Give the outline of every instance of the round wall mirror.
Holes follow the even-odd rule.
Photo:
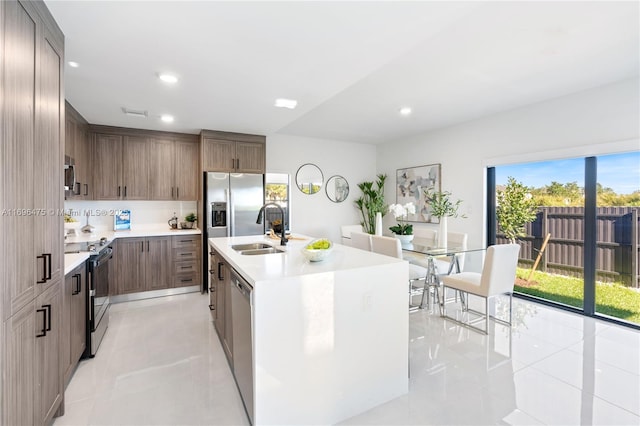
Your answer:
[[[320,191],[323,184],[323,174],[319,167],[314,164],[306,163],[299,168],[296,174],[296,185],[300,191],[306,194],[314,194]]]
[[[347,180],[343,177],[339,175],[334,175],[329,178],[325,187],[326,192],[327,196],[332,202],[339,203],[344,201],[347,199],[349,192],[349,186]]]

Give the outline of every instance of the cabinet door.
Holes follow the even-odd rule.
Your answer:
[[[4,340],[2,345],[3,371],[2,391],[0,395],[2,399],[2,408],[0,420],[3,425],[34,425],[34,398],[36,381],[34,367],[36,356],[36,328],[42,325],[43,313],[36,314],[35,300],[32,300],[3,324],[4,328]]]
[[[212,266],[213,273],[211,276],[212,281],[215,282],[216,290],[215,298],[216,302],[215,327],[222,343],[224,342],[225,330],[225,301],[224,294],[225,296],[224,274],[225,274],[224,265],[221,256],[214,256],[215,262]]]
[[[93,172],[94,199],[99,200],[116,200],[121,198],[122,190],[121,176],[122,164],[122,136],[102,134],[96,134],[93,145],[93,158],[92,162]]]
[[[226,140],[220,140],[208,138],[204,138],[202,148],[203,156],[203,171],[233,172],[235,169],[235,142]]]
[[[144,262],[146,251],[145,238],[124,238],[118,240],[117,249],[117,280],[118,294],[124,294],[145,291],[145,274],[146,270]]]
[[[47,214],[38,215],[35,220],[35,251],[37,255],[44,255],[46,262],[46,282],[37,287],[39,294],[45,291],[56,282],[63,280],[63,256],[64,250],[63,217],[60,213],[63,208],[63,165],[64,157],[63,150],[64,102],[61,85],[63,73],[62,52],[47,28],[43,27],[43,38],[40,51],[40,92],[37,98],[37,113],[36,142],[34,146],[36,178],[34,189],[34,206]]]
[[[92,181],[90,172],[91,168],[91,153],[88,127],[83,124],[77,124],[75,127],[76,132],[75,139],[75,158],[75,163],[76,181],[80,184],[78,189],[79,195],[75,196],[76,199],[91,199]]]
[[[63,383],[67,384],[72,372],[71,339],[73,298],[74,287],[76,288],[76,279],[74,275],[75,270],[65,276],[63,281],[62,300],[61,324],[60,341],[61,349],[60,353],[63,376]]]
[[[147,138],[141,137],[125,136],[123,142],[122,154],[123,174],[122,182],[123,186],[122,198],[132,200],[145,200],[149,199],[149,144]]]
[[[34,175],[40,172],[31,167],[35,162],[34,152],[36,95],[34,83],[36,76],[36,50],[38,45],[36,37],[36,26],[37,16],[30,3],[2,2],[5,14],[3,22],[4,42],[2,53],[4,64],[3,92],[0,98],[3,106],[0,111],[3,116],[2,128],[3,136],[0,160],[0,182],[2,186],[3,208],[10,212],[0,220],[3,249],[3,281],[0,289],[3,293],[3,315],[5,320],[16,313],[34,298],[36,289],[36,276],[43,278],[44,258],[36,258],[34,247],[34,215],[27,216],[19,213],[34,208]]]
[[[45,293],[36,299],[36,309],[42,310],[36,318],[36,331],[42,331],[42,321],[46,315],[46,335],[36,338],[35,374],[36,379],[35,412],[34,424],[49,424],[58,408],[61,402],[63,389],[60,353],[61,313],[62,302],[60,288],[62,283],[58,281]]]
[[[86,310],[86,305],[87,295],[86,268],[84,264],[72,272],[71,294],[70,335],[70,352],[72,371],[84,352],[86,345],[86,329],[87,325]],[[64,383],[69,383],[66,377]]]
[[[149,141],[150,146],[149,155],[149,199],[154,200],[171,200],[175,198],[176,190],[174,180],[174,164],[175,160],[174,147],[174,141],[166,139],[153,139]],[[191,164],[191,168],[198,170],[194,166],[197,162]]]
[[[236,160],[236,170],[239,171],[249,173],[258,173],[260,174],[265,173],[265,144],[261,143],[247,142],[236,142],[236,152],[235,156]]]
[[[199,147],[197,143],[187,142],[181,142],[175,142],[175,178],[176,194],[175,199],[193,201],[198,200],[199,188],[199,176],[197,164],[199,163]]]
[[[172,251],[172,237],[155,237],[153,238],[148,238],[145,243],[146,255],[146,290],[151,290],[164,289],[172,287],[172,272],[173,268]]]
[[[68,115],[65,118],[65,128],[64,151],[65,155],[70,157],[75,158],[75,146],[76,130],[77,126],[75,120]]]

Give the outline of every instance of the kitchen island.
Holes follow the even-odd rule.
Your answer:
[[[251,415],[255,424],[333,424],[408,393],[408,262],[337,244],[328,258],[320,262],[309,262],[303,256],[300,249],[312,240],[290,240],[286,247],[279,246],[279,242],[264,236],[209,238],[209,244],[253,289],[250,297],[252,334],[253,408]],[[242,255],[230,246],[257,242],[267,243],[286,251],[280,253],[257,255]]]

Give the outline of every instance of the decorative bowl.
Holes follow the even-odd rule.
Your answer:
[[[312,241],[304,246],[301,251],[305,258],[311,262],[316,262],[324,260],[325,258],[329,256],[333,248],[333,243],[329,240],[325,238],[321,238]],[[320,245],[323,243],[328,243],[328,248],[311,248],[315,245]]]

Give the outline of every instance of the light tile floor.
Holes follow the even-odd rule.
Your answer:
[[[514,298],[514,325],[511,329],[494,323],[488,337],[453,324],[426,310],[410,314],[410,390],[408,394],[345,421],[345,425],[375,424],[380,425],[489,425],[573,425],[640,425],[640,332]],[[237,389],[210,319],[207,295],[191,294],[112,305],[110,328],[95,359],[81,362],[66,391],[66,414],[55,420],[55,425],[248,425]]]

